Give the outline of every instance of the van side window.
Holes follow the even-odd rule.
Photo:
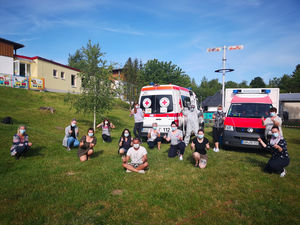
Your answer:
[[[181,98],[183,103],[183,107],[190,107],[191,106],[191,102],[190,97],[184,96],[182,94]]]

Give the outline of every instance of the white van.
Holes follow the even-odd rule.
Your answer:
[[[139,102],[141,109],[145,111],[142,133],[143,137],[147,136],[149,130],[154,122],[158,123],[158,128],[162,136],[168,133],[171,127],[171,122],[175,121],[181,130],[185,131],[185,120],[182,111],[185,107],[189,107],[190,105],[194,105],[198,108],[197,99],[195,93],[188,89],[175,85],[160,85],[146,86],[142,88],[140,93]]]

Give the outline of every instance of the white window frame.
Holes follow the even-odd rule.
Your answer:
[[[19,77],[20,67],[20,61],[19,60],[15,60],[14,63],[14,69],[13,73],[14,75],[18,75]]]
[[[53,75],[52,73],[54,79],[55,78],[59,78],[57,76],[57,72],[59,72],[55,69],[53,69]],[[54,70],[55,72],[55,77],[54,74]]]

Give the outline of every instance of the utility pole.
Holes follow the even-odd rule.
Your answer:
[[[225,76],[226,72],[232,72],[235,70],[233,69],[226,69],[226,50],[241,50],[245,47],[242,45],[238,45],[236,46],[226,46],[213,48],[209,48],[208,47],[207,52],[218,52],[222,50],[223,49],[222,67],[222,69],[215,70],[215,72],[219,72],[218,73],[222,72],[222,106],[224,111],[225,105]]]

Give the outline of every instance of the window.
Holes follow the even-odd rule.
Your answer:
[[[269,111],[272,106],[271,104],[255,103],[232,103],[228,112],[228,117],[235,117],[254,118],[261,118],[262,116],[267,117],[269,116]]]
[[[147,99],[145,103],[146,105],[149,104],[150,104],[148,108],[149,109],[151,109],[151,113],[149,110],[149,113],[155,114],[172,112],[173,110],[173,104],[172,95],[149,95],[147,96],[142,96],[140,104],[141,109],[146,110],[143,104],[144,100]],[[162,107],[165,103],[167,106],[168,107]],[[149,103],[147,103],[147,100],[150,99]]]
[[[76,86],[75,77],[75,75],[71,75],[71,86],[74,87]]]
[[[53,77],[57,77],[57,70],[53,70]]]
[[[184,96],[182,95],[181,97],[183,105],[183,107],[188,107],[188,109],[191,105],[191,102],[190,97]]]
[[[65,79],[65,73],[63,72],[61,72],[61,79]]]
[[[25,74],[26,72],[26,68],[24,67],[26,67],[24,63],[20,63],[20,72],[19,70],[20,74],[18,75],[23,76],[27,75]]]

